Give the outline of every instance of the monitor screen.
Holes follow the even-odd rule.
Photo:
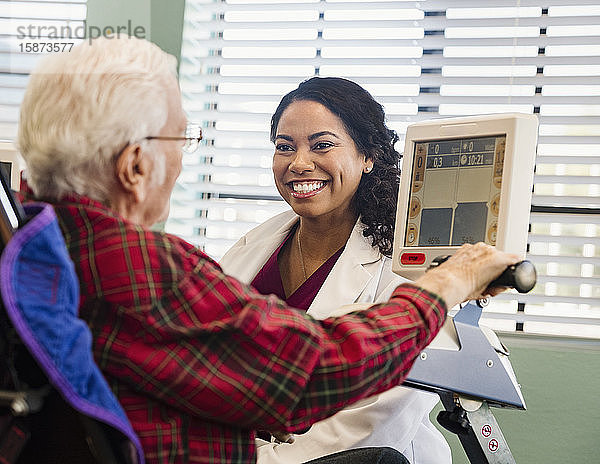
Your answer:
[[[506,142],[506,133],[490,136],[418,141],[413,142],[414,147],[407,219],[404,241],[405,247],[426,247],[455,246],[482,241],[492,245],[496,244],[500,198]]]
[[[9,176],[11,167],[10,163],[0,161],[0,247],[0,252],[13,234],[11,232],[19,226],[19,218],[18,213],[15,212],[16,203],[10,189]],[[20,217],[24,218],[24,214]]]
[[[13,143],[11,142],[0,141],[0,169],[5,176],[6,179],[13,190],[18,190],[20,186],[22,160]]]
[[[12,172],[12,163],[4,161],[0,161],[0,169],[1,169],[5,179],[9,182],[10,182]]]

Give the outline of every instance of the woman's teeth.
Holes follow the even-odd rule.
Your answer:
[[[294,192],[301,193],[308,193],[319,189],[323,187],[324,182],[320,181],[313,182],[295,182],[291,185]]]

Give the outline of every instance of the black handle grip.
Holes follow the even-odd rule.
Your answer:
[[[520,293],[527,293],[535,286],[537,279],[537,272],[531,261],[525,260],[507,267],[505,271],[496,279],[489,284],[489,287],[502,286],[514,288]]]
[[[534,287],[537,281],[537,272],[531,261],[525,260],[507,267],[505,271],[496,279],[490,283],[488,287],[503,286],[516,289],[520,293],[527,293]],[[447,260],[452,255],[444,255],[434,258],[429,268],[437,267]]]

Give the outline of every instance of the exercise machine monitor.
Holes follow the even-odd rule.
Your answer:
[[[0,168],[13,190],[18,191],[20,186],[20,177],[23,164],[22,159],[12,142],[0,140]]]
[[[514,253],[524,257],[526,249],[538,127],[537,116],[529,114],[495,114],[430,120],[410,125],[407,130],[399,191],[393,254],[393,271],[401,276],[415,280],[441,257],[451,255],[464,243],[484,242],[506,252]]]

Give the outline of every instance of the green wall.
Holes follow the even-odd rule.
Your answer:
[[[119,26],[126,27],[133,32],[137,29],[138,37],[142,36],[158,45],[164,50],[178,58],[180,57],[183,25],[183,20],[185,0],[129,0],[125,1],[119,0],[88,0],[87,4],[88,8],[87,21],[88,28],[93,27],[99,27],[101,31],[107,26],[116,30]]]
[[[510,350],[510,358],[526,402],[527,410],[491,409],[501,429],[518,464],[564,464],[568,463],[587,464],[599,464],[600,428],[600,342],[518,337],[507,335],[501,337],[503,342]],[[453,464],[469,464],[468,460],[456,435],[442,430],[452,448]],[[431,415],[432,421],[437,425],[436,418],[439,407]]]

